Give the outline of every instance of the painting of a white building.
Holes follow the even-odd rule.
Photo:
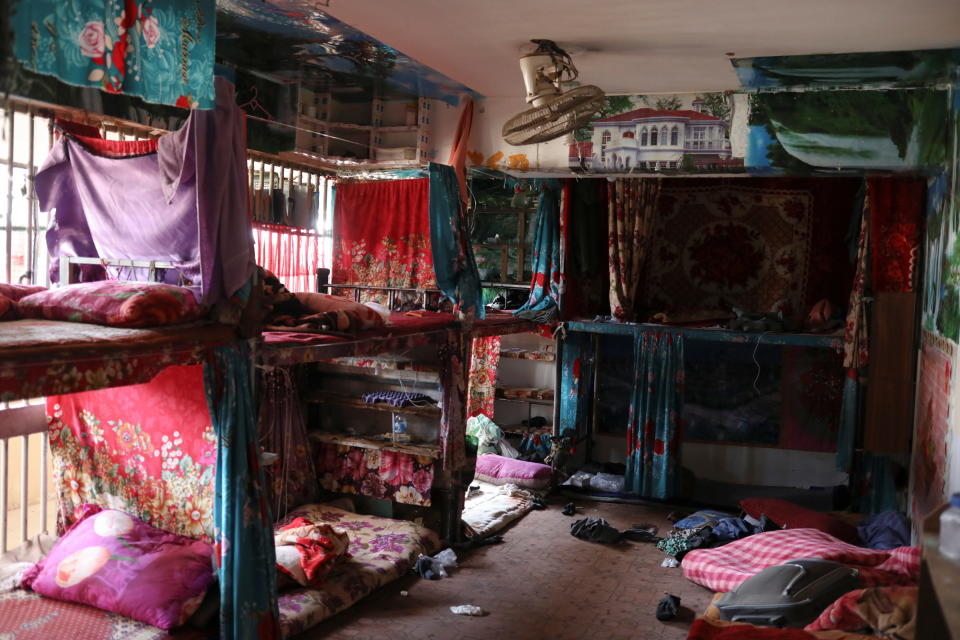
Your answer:
[[[593,121],[591,141],[570,144],[569,165],[573,168],[597,171],[653,171],[674,169],[697,170],[724,169],[742,165],[742,159],[732,159],[727,123],[722,119],[699,110],[700,101],[693,101],[694,109],[668,110],[640,108]]]

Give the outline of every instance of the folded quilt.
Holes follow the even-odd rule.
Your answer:
[[[786,529],[757,534],[714,549],[695,549],[686,554],[681,562],[684,576],[695,583],[715,591],[726,592],[734,589],[747,579],[766,568],[795,559],[816,558],[834,561],[858,569],[865,586],[916,584],[919,575],[920,551],[919,547],[901,547],[890,550],[873,550],[851,545],[817,529]]]

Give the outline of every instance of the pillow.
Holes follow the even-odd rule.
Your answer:
[[[805,528],[812,528],[829,534],[836,538],[855,545],[860,544],[856,528],[852,525],[829,514],[811,510],[785,500],[773,499],[745,499],[740,502],[741,507],[750,517],[759,518],[763,513],[778,526],[790,529]]]
[[[298,300],[313,314],[331,313],[337,315],[337,330],[343,331],[352,330],[360,330],[384,327],[386,323],[382,315],[375,310],[365,305],[339,296],[317,293],[302,292],[295,294]]]
[[[57,289],[52,289],[26,296],[18,301],[19,311],[23,317],[82,322],[120,327],[149,327],[175,324],[196,319],[201,311],[192,292],[187,289],[173,285],[158,283],[105,280],[70,285]]]
[[[32,285],[24,285],[5,283],[0,283],[0,295],[4,296],[14,301],[17,301],[25,296],[47,290],[45,287]]]
[[[552,470],[550,466],[537,463],[524,461],[492,454],[484,454],[477,458],[475,477],[479,480],[497,485],[514,484],[520,487],[537,490],[544,489],[549,486],[552,475]]]
[[[102,510],[96,505],[83,505],[84,514],[54,546],[49,555],[25,572],[21,585],[51,598],[89,605],[129,617],[163,629],[169,629],[186,621],[200,605],[213,578],[212,556],[214,548],[210,544],[156,529],[137,518],[116,510]]]
[[[17,311],[17,304],[15,301],[4,295],[0,294],[0,320],[11,320],[16,318],[18,314]]]
[[[347,533],[336,529],[328,523],[315,523],[304,517],[298,517],[280,528],[274,534],[277,569],[302,586],[320,587],[337,562],[347,554],[349,539]]]

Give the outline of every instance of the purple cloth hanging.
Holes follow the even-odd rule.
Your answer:
[[[51,258],[51,280],[58,280],[60,255],[121,259],[170,261],[178,266],[164,275],[166,282],[188,286],[204,305],[226,300],[249,279],[255,266],[251,227],[248,212],[246,155],[243,114],[233,101],[233,84],[219,76],[216,80],[217,108],[209,111],[194,110],[183,128],[159,138],[157,153],[113,158],[97,155],[68,136],[61,136],[36,176],[36,190],[41,211],[55,211],[46,239]],[[112,274],[127,280],[147,280],[145,269],[123,269]],[[101,267],[81,268],[81,281],[103,279]]]

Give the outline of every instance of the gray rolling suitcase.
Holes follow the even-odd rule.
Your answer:
[[[800,628],[813,621],[840,596],[861,586],[858,571],[834,562],[816,559],[799,559],[765,569],[744,582],[736,589],[721,596],[716,604],[724,620],[770,626]]]

